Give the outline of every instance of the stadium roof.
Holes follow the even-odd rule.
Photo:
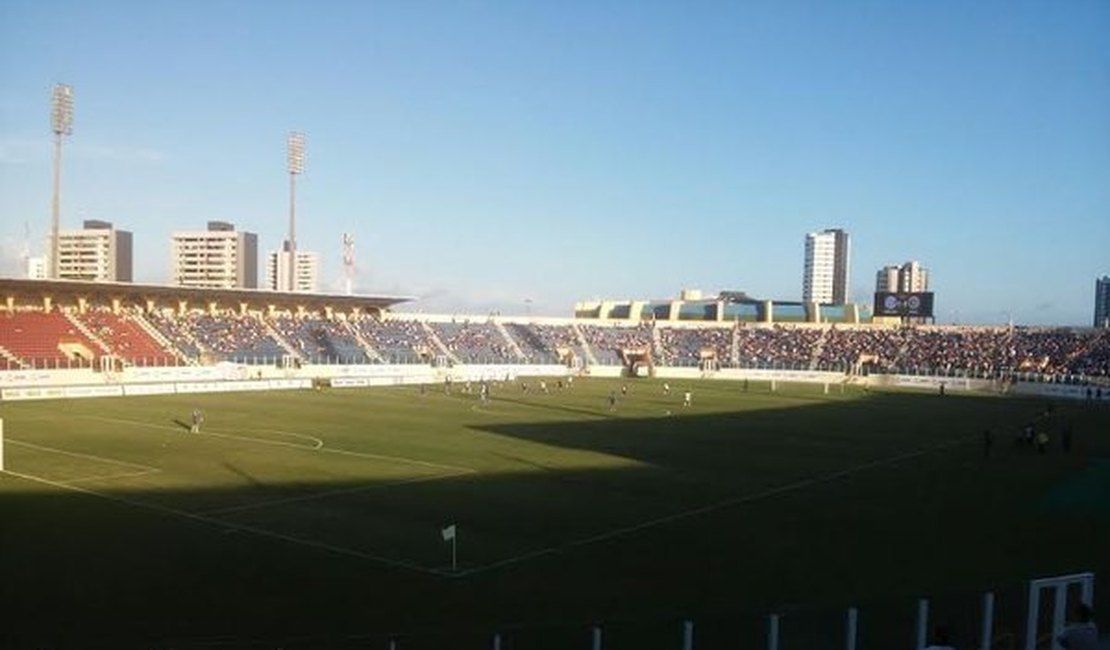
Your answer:
[[[272,307],[279,310],[295,310],[299,308],[314,311],[330,308],[337,311],[352,311],[357,308],[361,311],[385,310],[397,304],[413,300],[412,296],[372,295],[354,295],[282,292],[258,289],[220,289],[108,282],[93,282],[69,280],[40,280],[0,278],[0,294],[7,303],[16,305],[41,304],[48,296],[54,304],[75,304],[81,299],[95,303],[108,303],[115,299],[128,303],[143,303],[148,300],[161,305],[183,301],[195,306],[215,304],[222,308],[238,308],[244,304],[252,311]]]

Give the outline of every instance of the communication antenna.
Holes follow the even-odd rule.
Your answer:
[[[20,257],[23,275],[27,275],[29,270],[29,263],[31,255],[30,248],[30,231],[29,224],[26,220],[24,223],[24,242]]]
[[[344,281],[344,289],[346,295],[352,295],[353,291],[353,283],[356,272],[355,259],[355,246],[353,234],[345,233],[342,236],[342,258]]]

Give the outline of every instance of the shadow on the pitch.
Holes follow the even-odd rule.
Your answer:
[[[401,648],[489,647],[490,633],[506,622],[537,626],[544,638],[511,648],[587,647],[590,621],[605,622],[606,648],[672,648],[680,646],[682,616],[698,619],[698,648],[736,644],[735,611],[754,616],[745,646],[761,643],[760,609],[792,602],[820,603],[833,613],[817,638],[804,637],[807,612],[788,610],[783,631],[796,647],[813,647],[840,636],[840,607],[861,604],[870,635],[881,617],[860,598],[899,600],[912,613],[916,597],[953,585],[993,585],[999,575],[1026,578],[1043,569],[1105,570],[1110,526],[1029,508],[1062,455],[1001,449],[984,465],[974,445],[821,483],[748,503],[734,499],[905,452],[908,447],[975,435],[988,421],[997,428],[1019,426],[1032,406],[950,399],[876,395],[859,404],[830,400],[789,408],[659,417],[611,417],[578,404],[546,401],[537,408],[586,416],[572,421],[470,425],[488,435],[471,447],[465,433],[424,441],[444,462],[485,467],[472,475],[416,465],[389,478],[358,478],[353,462],[381,469],[383,460],[203,436],[182,436],[158,447],[160,436],[137,437],[121,450],[92,448],[96,456],[65,456],[61,470],[87,461],[90,475],[110,477],[100,483],[21,485],[0,495],[0,609],[7,617],[0,639],[3,647],[387,647],[391,632],[400,630]],[[335,552],[345,549],[407,561],[438,570],[450,567],[452,547],[441,531],[456,523],[459,566],[465,570],[519,557],[521,561],[455,580]],[[1083,437],[1088,430],[1077,425],[1076,454],[1088,444],[1110,454],[1110,441]],[[867,645],[896,648],[910,627],[901,627]],[[137,476],[120,461],[161,469]],[[1082,535],[1045,535],[1043,531],[1078,527]],[[730,621],[717,633],[707,624],[715,616]],[[529,630],[522,625],[506,638],[520,640]],[[733,498],[738,507],[705,508]],[[445,638],[418,638],[427,629]],[[974,592],[965,611],[977,611]]]

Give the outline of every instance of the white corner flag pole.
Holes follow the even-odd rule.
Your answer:
[[[457,568],[457,527],[455,523],[441,529],[441,535],[444,541],[450,541],[452,546],[452,563],[451,568],[453,573]]]

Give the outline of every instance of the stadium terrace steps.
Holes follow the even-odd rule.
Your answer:
[[[80,321],[74,313],[66,311],[62,314],[72,325],[83,333],[99,349],[100,353],[105,355],[113,353],[107,344],[103,341],[84,323]]]
[[[464,364],[561,363],[571,354],[586,365],[619,366],[621,350],[651,346],[655,366],[694,366],[704,350],[713,350],[720,366],[847,371],[865,364],[873,372],[994,377],[1014,373],[1040,375],[1053,381],[1110,381],[1110,332],[1081,328],[886,327],[740,326],[729,323],[654,324],[602,321],[489,319],[485,316],[434,321],[424,317],[389,314],[385,318],[331,318],[314,312],[301,315],[195,311],[177,313],[166,310],[143,313],[138,306],[115,313],[106,306],[90,304],[85,313],[35,309],[0,311],[0,367],[60,368],[96,366],[100,358],[110,354],[126,364],[173,365],[228,361],[251,364],[276,363],[289,355],[314,363],[430,363],[437,358]]]
[[[24,369],[28,367],[28,365],[5,348],[0,345],[0,359],[4,360],[6,369],[10,369],[14,366],[19,369]]]
[[[186,326],[175,318],[159,312],[151,312],[145,321],[151,328],[168,341],[171,348],[177,351],[182,358],[187,359],[193,364],[198,363],[201,352],[201,345],[197,340],[195,334],[191,333]]]
[[[118,314],[105,310],[91,309],[82,314],[71,315],[71,320],[84,326],[84,330],[96,341],[103,344],[107,352],[122,360],[125,364],[148,364],[152,362],[164,365],[167,358],[178,359],[176,351],[161,343],[129,314]]]
[[[376,362],[382,362],[385,360],[383,355],[379,352],[363,334],[356,325],[349,321],[345,320],[342,323],[343,328],[355,339],[369,359]]]
[[[267,335],[275,341],[290,356],[300,361],[306,361],[306,356],[295,348],[270,322],[265,319],[258,319]]]
[[[196,362],[178,348],[164,335],[140,312],[134,312],[129,315],[129,320],[140,328],[158,344],[160,348],[164,350],[170,355],[174,357],[176,361],[188,363],[194,363]]]
[[[0,316],[0,345],[24,363],[33,367],[70,367],[76,361],[78,366],[89,366],[95,361],[97,345],[59,311],[44,312],[37,310],[9,311]]]
[[[440,353],[455,363],[459,363],[459,359],[453,354],[439,337],[433,327],[427,321],[420,321],[420,324],[428,338]]]
[[[526,360],[526,356],[521,348],[506,329],[503,323],[498,321],[493,323],[497,329],[501,334],[505,341],[507,346],[512,350],[517,360]]]
[[[598,361],[581,330],[576,323],[571,325],[578,340],[580,346],[587,358],[590,365],[597,365]]]
[[[822,331],[821,336],[813,347],[810,358],[808,369],[812,371],[817,369],[821,357],[830,331],[832,331],[827,329]]]

